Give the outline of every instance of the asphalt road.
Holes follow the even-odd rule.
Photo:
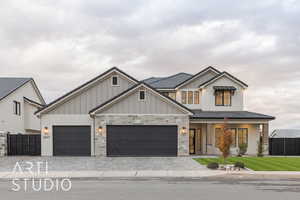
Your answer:
[[[218,199],[227,200],[266,200],[270,199],[275,200],[293,200],[300,199],[300,179],[273,177],[268,178],[264,177],[243,177],[238,176],[234,177],[216,177],[196,179],[133,179],[128,180],[108,179],[91,179],[87,180],[81,179],[77,179],[71,180],[72,184],[71,190],[67,192],[61,191],[60,187],[59,191],[43,192],[36,192],[31,190],[26,192],[22,191],[25,187],[19,182],[15,182],[21,186],[21,191],[15,192],[11,190],[17,186],[12,184],[11,180],[0,181],[0,199],[7,199],[11,200],[18,199],[27,200],[25,199],[35,200],[62,199],[83,200],[94,199],[109,200],[114,199],[144,200],[168,199],[175,200],[191,200],[195,199],[200,200],[213,200]]]

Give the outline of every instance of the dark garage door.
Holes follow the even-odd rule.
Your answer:
[[[177,135],[177,126],[159,126],[141,125],[135,126],[115,125],[107,126],[107,156],[177,156],[177,142],[178,144]]]
[[[53,155],[56,156],[90,156],[91,154],[91,140],[90,136],[91,134],[91,130],[90,126],[54,126],[53,129]]]

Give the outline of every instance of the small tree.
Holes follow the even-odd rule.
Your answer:
[[[228,127],[227,123],[227,119],[224,119],[224,123],[222,124],[221,133],[219,136],[219,143],[217,144],[219,149],[222,153],[222,157],[223,157],[225,163],[226,158],[230,155],[230,147],[232,143],[232,133]]]
[[[257,155],[259,157],[263,157],[264,155],[263,154],[264,150],[263,141],[263,136],[262,138],[261,134],[258,142]]]
[[[248,146],[246,143],[241,143],[240,145],[239,143],[238,156],[240,156],[240,157],[246,154]]]

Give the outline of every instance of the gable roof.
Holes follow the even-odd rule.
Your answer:
[[[176,106],[182,110],[186,111],[188,114],[192,115],[193,113],[193,111],[192,111],[183,105],[174,100],[167,96],[162,95],[161,93],[149,85],[141,81],[141,82],[126,90],[118,95],[107,101],[96,107],[89,112],[90,115],[95,115],[96,113],[97,112],[103,109],[109,105],[112,104],[116,103],[119,99],[123,98],[140,87],[144,87],[152,91],[164,99]]]
[[[23,96],[24,101],[28,102],[28,103],[40,108],[44,107],[46,105],[42,104],[41,104],[28,98],[24,97]]]
[[[221,73],[212,78],[205,82],[199,85],[199,87],[203,87],[202,88],[214,82],[224,76],[225,76],[237,83],[243,87],[246,88],[248,87],[248,85],[242,81],[238,79],[232,75],[228,73],[225,71]]]
[[[42,102],[45,103],[45,102],[37,86],[32,78],[18,78],[12,77],[14,78],[6,77],[2,77],[4,78],[0,78],[0,101],[2,100],[15,91],[27,83],[31,81],[33,84],[33,86],[39,97]]]
[[[178,88],[183,86],[189,83],[198,77],[209,71],[212,71],[216,73],[216,74],[220,74],[221,72],[215,68],[211,66],[210,66],[206,68],[194,75],[182,82],[176,85],[175,88],[178,89]]]
[[[189,118],[194,119],[225,119],[223,118],[232,119],[255,119],[274,120],[275,118],[275,117],[258,113],[251,112],[247,111],[209,111],[193,110],[193,111],[195,114]]]
[[[144,82],[148,84],[152,87],[158,89],[174,89],[176,86],[177,85],[193,76],[190,74],[185,73],[181,72],[181,73],[174,74],[174,75],[162,78],[154,78],[154,77],[144,80]]]
[[[108,70],[92,79],[83,84],[67,93],[53,101],[47,105],[35,112],[35,114],[38,114],[49,109],[50,108],[52,108],[60,102],[65,99],[75,94],[88,87],[99,80],[113,72],[117,72],[123,75],[130,80],[135,83],[138,83],[138,80],[129,75],[118,68],[117,67],[113,67]]]

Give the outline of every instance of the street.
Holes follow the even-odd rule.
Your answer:
[[[210,177],[198,179],[185,178],[153,179],[141,178],[135,179],[72,179],[72,189],[67,192],[62,191],[54,192],[55,191],[47,192],[22,191],[16,192],[12,191],[13,185],[11,180],[0,180],[0,189],[1,199],[8,199],[12,200],[17,199],[29,199],[33,200],[37,199],[41,199],[45,200],[50,199],[106,199],[104,200],[117,199],[144,200],[163,199],[182,200],[186,199],[209,200],[219,199],[228,200],[268,199],[277,200],[295,200],[300,198],[300,179],[291,178],[273,177],[234,176],[224,176],[220,177]]]

